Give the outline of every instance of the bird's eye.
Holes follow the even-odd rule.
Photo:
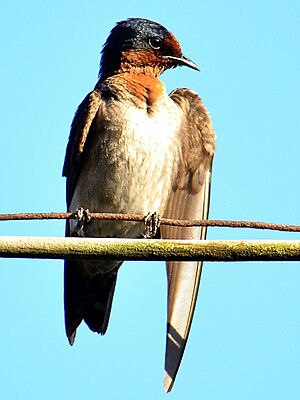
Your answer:
[[[162,45],[162,41],[161,39],[156,37],[153,37],[149,39],[149,43],[152,48],[156,50],[160,49]]]

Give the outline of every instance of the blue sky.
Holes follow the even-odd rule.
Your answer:
[[[1,185],[0,212],[64,211],[65,207],[64,181],[61,172],[70,124],[77,106],[96,81],[101,47],[116,21],[132,16],[141,16],[161,22],[177,36],[186,55],[201,67],[200,73],[183,68],[167,72],[162,78],[170,91],[176,87],[190,87],[200,94],[211,114],[217,135],[217,150],[214,163],[211,218],[254,220],[299,224],[299,138],[300,4],[297,0],[275,1],[177,1],[127,2],[73,1],[12,1],[0,5],[1,65],[0,86],[1,123],[1,146],[0,169]],[[162,386],[165,339],[166,305],[166,277],[163,263],[125,263],[120,272],[107,336],[101,337],[81,326],[74,348],[70,347],[64,334],[62,297],[63,283],[63,261],[0,259],[1,328],[0,333],[0,397],[10,399],[164,399]],[[188,345],[173,391],[166,397],[170,399],[297,399],[300,394],[299,370],[300,366],[300,263],[205,263],[196,311]],[[63,222],[1,222],[0,235],[26,235],[63,236]],[[297,234],[290,234],[241,230],[209,230],[209,239],[277,239],[300,238]]]

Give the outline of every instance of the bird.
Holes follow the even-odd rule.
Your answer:
[[[199,67],[183,54],[181,47],[174,34],[159,23],[143,18],[129,18],[117,23],[111,31],[102,49],[98,79],[94,88],[79,105],[71,125],[62,174],[66,177],[66,195],[68,211],[74,213],[81,209],[93,212],[120,213],[131,213],[145,215],[156,215],[176,219],[208,219],[212,165],[215,148],[215,135],[210,116],[198,94],[188,88],[178,88],[167,94],[165,86],[159,78],[164,71],[183,65],[197,71]],[[103,335],[107,331],[118,272],[123,260],[64,260],[64,299],[66,335],[73,346],[77,329],[83,320],[92,331]],[[168,293],[167,330],[164,381],[165,393],[172,389],[184,352],[194,313],[203,262],[177,262],[169,261],[167,265]],[[140,238],[145,236],[145,225],[137,222],[88,220],[87,217],[81,225],[75,220],[66,220],[66,236],[120,238]],[[192,228],[161,226],[160,231],[162,239],[206,239],[206,227]]]

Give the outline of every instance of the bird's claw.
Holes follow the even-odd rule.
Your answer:
[[[91,215],[88,209],[84,209],[83,207],[79,207],[74,214],[77,221],[78,221],[76,227],[75,226],[75,231],[78,236],[81,236],[84,230],[85,226],[89,223],[91,219]]]
[[[151,213],[150,212],[145,216],[144,221],[145,225],[146,225],[145,229],[145,233],[143,235],[144,238],[149,239],[155,239],[153,238],[159,239],[161,238],[160,231],[161,218],[157,212]]]

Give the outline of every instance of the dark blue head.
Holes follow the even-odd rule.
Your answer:
[[[148,67],[152,68],[157,67],[158,74],[169,68],[175,67],[179,65],[185,65],[194,69],[198,70],[198,67],[190,60],[183,55],[179,44],[173,34],[160,24],[146,19],[138,18],[131,18],[120,22],[113,28],[103,48],[102,53],[99,76],[102,79],[121,71],[126,72],[133,68],[138,68],[142,71]]]

